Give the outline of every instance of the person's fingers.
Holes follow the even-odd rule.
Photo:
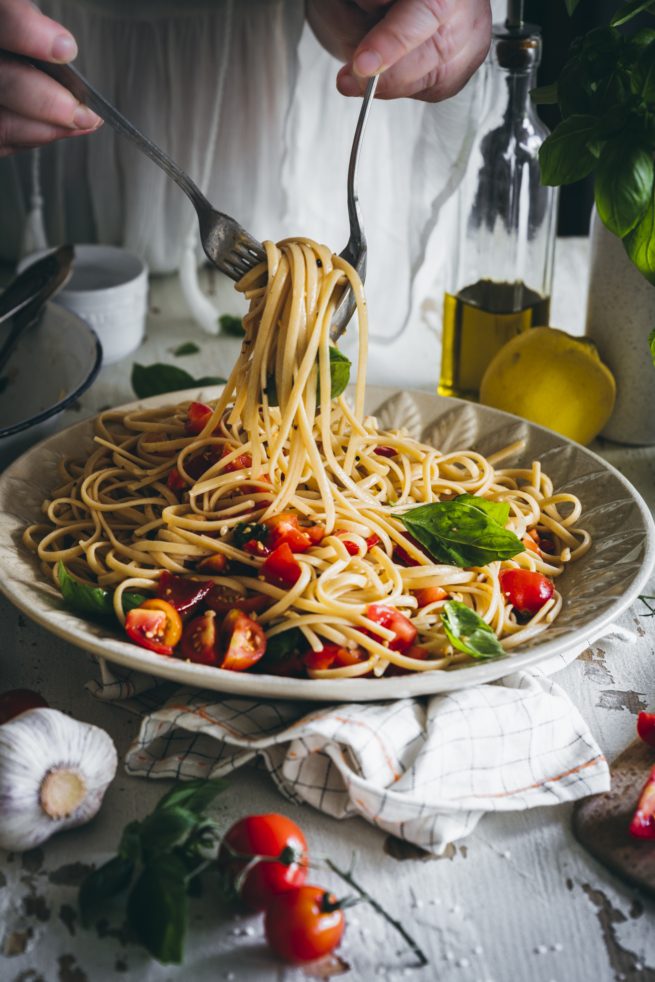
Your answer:
[[[446,16],[454,0],[396,0],[396,3],[388,8],[384,16],[368,33],[362,40],[355,51],[352,63],[354,74],[366,78],[379,73],[395,64],[410,52],[417,48],[433,36],[442,23],[446,22]]]
[[[314,33],[323,47],[342,62],[350,60],[360,41],[380,17],[380,12],[373,16],[354,3],[347,3],[342,0],[307,0],[307,20]]]
[[[18,115],[37,121],[71,129],[92,129],[101,124],[100,118],[91,110],[79,103],[72,94],[40,71],[11,59],[0,57],[0,106]]]
[[[8,110],[0,108],[0,157],[8,156],[16,152],[47,144],[65,137],[83,135],[93,130],[75,130],[33,120],[28,120]]]
[[[0,0],[0,48],[16,53],[30,56],[52,62],[65,63],[75,58],[77,53],[77,45],[71,33],[58,23],[42,14],[35,5],[27,0]]]

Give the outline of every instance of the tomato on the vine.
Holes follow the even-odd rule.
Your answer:
[[[303,885],[276,897],[266,910],[265,919],[265,932],[268,943],[278,956],[286,961],[299,964],[316,960],[334,950],[340,942],[345,928],[344,914],[339,902],[333,894],[318,886]]]
[[[301,830],[291,819],[276,813],[246,816],[231,826],[222,842],[218,858],[219,866],[227,876],[231,885],[249,908],[255,911],[265,909],[272,900],[275,904],[284,892],[300,886],[304,883],[307,875],[308,852],[306,840]],[[270,857],[258,862],[252,862],[255,857]],[[280,861],[271,861],[271,857]]]
[[[39,693],[28,689],[13,689],[0,694],[0,725],[12,719],[29,710],[36,708],[48,708],[48,703]]]

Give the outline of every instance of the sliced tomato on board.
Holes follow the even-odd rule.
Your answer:
[[[542,574],[537,572],[518,568],[500,570],[499,579],[502,593],[508,601],[519,613],[535,615],[541,608],[554,594],[554,587],[552,581]]]
[[[288,543],[283,541],[266,559],[261,568],[261,572],[268,581],[276,585],[293,586],[301,575],[302,571],[300,565],[294,556]]]
[[[218,645],[218,631],[216,615],[214,611],[210,610],[191,620],[186,626],[182,636],[180,651],[182,658],[194,663],[217,666],[220,659]]]
[[[200,580],[189,576],[176,575],[168,571],[164,571],[159,575],[158,586],[158,596],[173,606],[183,618],[187,618],[197,609],[213,588],[213,582]]]
[[[246,613],[261,612],[272,603],[272,599],[263,594],[241,594],[221,584],[215,584],[211,589],[205,600],[206,605],[220,615],[224,615],[233,609],[238,609]]]
[[[165,641],[169,619],[164,611],[148,609],[141,607],[135,607],[128,612],[125,622],[125,630],[129,638],[138,645],[159,654],[166,655],[173,655],[173,647]]]
[[[212,408],[208,405],[200,402],[192,402],[187,409],[187,418],[185,426],[188,433],[196,435],[201,433],[211,416],[213,412]]]
[[[238,609],[233,609],[226,614],[221,628],[219,645],[221,653],[219,667],[227,670],[238,671],[244,671],[252,667],[264,655],[266,648],[266,636],[262,626]]]
[[[395,638],[388,643],[390,650],[404,652],[414,644],[418,633],[416,628],[407,617],[395,608],[382,604],[372,604],[367,608],[366,617],[375,623],[394,632]]]

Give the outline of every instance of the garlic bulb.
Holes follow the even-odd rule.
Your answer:
[[[0,847],[8,850],[23,851],[37,846],[58,831],[83,824],[92,818],[100,808],[105,790],[114,777],[117,766],[117,754],[112,740],[103,730],[95,726],[77,721],[54,709],[39,708],[28,711],[0,726]]]

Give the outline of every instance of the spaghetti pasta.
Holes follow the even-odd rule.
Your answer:
[[[353,656],[320,668],[320,658],[309,659],[308,675],[319,678],[347,677],[448,668],[473,656],[455,647],[444,626],[443,607],[451,599],[465,604],[491,628],[507,653],[549,627],[563,605],[557,590],[527,621],[502,591],[501,570],[521,568],[555,578],[590,548],[590,536],[579,525],[581,506],[576,496],[557,492],[537,461],[522,469],[501,466],[517,445],[487,458],[469,449],[445,454],[397,430],[382,431],[364,409],[367,332],[366,305],[359,276],[344,260],[307,238],[265,244],[266,262],[249,272],[236,286],[250,302],[241,352],[221,394],[211,406],[183,403],[162,408],[103,412],[95,422],[95,446],[83,461],[61,461],[61,482],[44,506],[45,522],[27,529],[23,536],[56,581],[59,560],[82,582],[114,589],[115,614],[124,621],[122,594],[131,589],[155,590],[162,571],[207,581],[230,597],[265,597],[258,619],[269,640],[296,628],[307,652],[319,653],[332,645]],[[464,494],[508,505],[507,526],[525,545],[514,557],[467,568],[436,560],[408,531],[402,517],[416,506],[453,500]],[[352,404],[346,394],[333,399],[330,321],[345,288],[354,290],[359,328],[359,357]],[[295,571],[287,581],[268,573],[271,552],[261,537],[261,529],[271,530],[282,514],[301,537],[319,529],[309,546],[283,553]],[[396,645],[394,627],[371,615],[376,604],[405,616],[417,635],[414,646]]]

